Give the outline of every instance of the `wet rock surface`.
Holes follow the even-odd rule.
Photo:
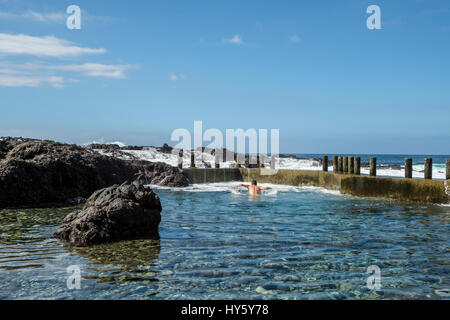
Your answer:
[[[134,164],[139,170],[137,174],[138,179],[141,183],[171,187],[185,187],[189,185],[189,180],[185,175],[181,174],[179,169],[168,164],[160,162],[151,162],[140,165],[141,161],[135,161]]]
[[[160,213],[162,209],[159,197],[149,188],[137,182],[126,182],[120,185],[116,185],[99,190],[93,193],[89,198],[81,211],[76,211],[67,215],[62,224],[55,233],[54,236],[59,239],[68,241],[79,246],[88,246],[97,244],[114,242],[119,240],[140,239],[159,239],[158,229],[161,219]]]
[[[65,203],[72,199],[86,198],[96,190],[116,184],[120,184],[127,180],[133,180],[138,176],[153,184],[174,187],[184,187],[190,183],[180,170],[169,165],[137,160],[129,161],[103,155],[92,149],[73,145],[41,140],[17,138],[0,138],[0,207],[31,205],[38,205],[52,203]]]

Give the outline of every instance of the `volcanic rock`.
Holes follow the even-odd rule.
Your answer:
[[[161,219],[160,213],[162,209],[159,197],[149,188],[136,181],[132,183],[126,182],[120,185],[115,185],[94,192],[89,198],[81,211],[76,211],[67,215],[59,229],[55,232],[54,236],[59,239],[68,241],[79,246],[86,246],[123,240],[148,238],[153,239],[159,239],[158,229]]]

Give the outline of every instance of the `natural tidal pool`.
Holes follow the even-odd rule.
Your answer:
[[[77,248],[54,239],[52,235],[66,214],[77,208],[15,209],[0,210],[0,299],[450,299],[450,206],[424,205],[377,199],[365,199],[346,196],[316,188],[301,188],[278,186],[258,197],[249,197],[245,192],[231,192],[230,187],[236,183],[195,185],[183,190],[158,188],[154,190],[160,195],[163,208],[160,229],[160,240],[143,240],[127,241],[87,248]],[[377,265],[381,272],[381,291],[369,290],[367,286],[367,267]],[[67,289],[68,267],[77,265],[81,272],[81,289]]]

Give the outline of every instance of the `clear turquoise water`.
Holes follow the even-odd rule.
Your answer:
[[[163,206],[160,241],[145,240],[128,241],[88,248],[75,248],[51,238],[62,218],[74,208],[20,209],[0,211],[0,299],[450,299],[449,207],[408,204],[384,200],[361,199],[323,192],[317,189],[285,188],[257,198],[249,198],[247,194],[228,192],[227,186],[202,192],[158,190]],[[82,276],[80,290],[69,290],[66,285],[67,266],[78,265]],[[381,270],[381,290],[377,292],[367,289],[367,267],[377,265]]]

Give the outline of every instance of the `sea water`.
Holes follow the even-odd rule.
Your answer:
[[[155,188],[161,199],[163,208],[160,229],[160,240],[144,240],[126,241],[86,248],[78,248],[54,239],[52,235],[66,214],[78,208],[10,209],[0,210],[0,299],[450,299],[450,271],[449,206],[425,205],[378,199],[355,198],[317,188],[277,186],[257,197],[251,197],[243,190],[231,190],[237,183],[226,183],[193,185],[184,189]],[[381,290],[376,291],[367,286],[368,266],[379,266]],[[68,289],[69,266],[76,266],[80,271],[80,289]]]
[[[369,175],[369,165],[370,157],[377,157],[377,175],[387,177],[405,177],[404,163],[406,158],[412,158],[413,162],[413,178],[424,179],[424,158],[433,158],[433,163],[432,170],[434,179],[444,180],[446,176],[446,160],[450,155],[391,155],[385,154],[381,155],[355,154],[340,154],[340,156],[356,156],[361,158],[361,175]],[[328,156],[330,161],[329,172],[333,172],[333,167],[330,163],[334,156],[331,154],[291,154],[287,156],[278,158],[276,164],[276,169],[305,170],[310,170],[315,171],[322,170],[321,160],[324,155]],[[153,147],[148,147],[144,150],[123,150],[122,158],[128,160],[133,159],[137,159],[155,162],[163,162],[177,167],[178,161],[178,156],[170,153],[162,153]],[[215,163],[215,156],[204,152],[196,151],[195,154],[196,164],[197,168],[214,167]],[[183,167],[187,169],[190,165],[190,154],[185,152],[183,158]],[[232,168],[236,166],[234,161],[228,161],[220,164],[222,168]],[[114,154],[103,150],[96,150],[103,154],[112,155]],[[270,167],[269,158],[266,158],[265,165]]]

